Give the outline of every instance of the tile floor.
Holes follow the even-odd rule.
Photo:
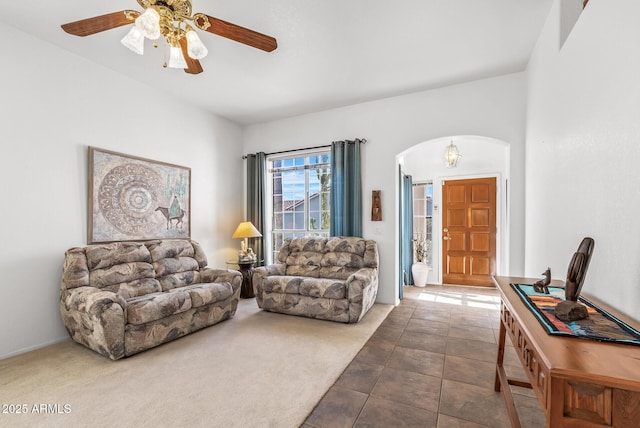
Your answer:
[[[405,298],[389,315],[308,417],[302,428],[377,427],[424,427],[449,428],[510,427],[502,395],[493,390],[499,325],[499,294],[494,288],[429,285],[425,288],[405,287]],[[545,417],[532,391],[524,388],[512,387],[517,408],[523,427],[545,427]],[[505,351],[505,368],[510,376],[526,379],[512,346]]]

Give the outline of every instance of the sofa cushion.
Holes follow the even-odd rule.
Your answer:
[[[349,268],[354,269],[361,269],[364,265],[364,257],[360,255],[347,252],[329,252],[324,254],[321,261],[321,266],[325,267],[328,266],[336,266]]]
[[[164,258],[153,262],[153,266],[156,272],[157,277],[162,277],[171,274],[192,271],[199,271],[199,266],[196,260],[190,257],[177,257],[175,258]]]
[[[154,262],[165,258],[188,257],[193,258],[195,254],[195,251],[190,241],[184,240],[159,240],[157,241],[149,241],[144,244],[149,250],[151,257]]]
[[[287,263],[287,259],[291,254],[308,252],[315,253],[319,253],[321,254],[325,252],[325,248],[326,238],[320,238],[302,237],[304,238],[286,239],[278,253],[278,260],[282,263]]]
[[[138,262],[142,262],[151,263],[151,256],[144,244],[136,242],[116,242],[114,243],[99,245],[93,245],[86,247],[86,253],[87,263],[89,270],[102,269],[125,263]]]
[[[326,239],[322,238],[300,238],[286,241],[279,253],[279,258],[286,266],[285,275],[298,276],[318,277],[320,267]]]
[[[132,281],[119,283],[112,285],[103,287],[102,290],[114,292],[125,299],[129,299],[153,293],[162,291],[160,284],[155,278],[143,278]]]
[[[312,297],[332,299],[342,299],[346,298],[346,286],[344,281],[334,279],[320,278],[304,278],[299,287],[299,294]]]
[[[161,287],[163,291],[168,291],[174,289],[183,287],[188,286],[192,284],[197,284],[201,282],[201,273],[198,271],[189,270],[189,271],[175,273],[158,278]]]
[[[289,247],[292,252],[317,252],[321,253],[325,252],[326,238],[308,237],[303,237],[301,238],[293,239],[288,242],[290,243]]]
[[[181,291],[153,293],[127,300],[127,321],[132,324],[142,324],[153,321],[186,311],[192,307],[190,297],[187,291],[179,290]]]
[[[354,237],[331,237],[333,238],[328,238],[325,247],[325,253],[336,252],[344,252],[349,253],[356,254],[363,257],[366,249],[366,240],[362,238]]]
[[[155,278],[155,272],[153,266],[147,262],[129,262],[127,263],[117,264],[109,267],[92,270],[89,273],[89,285],[100,288],[111,286],[121,283],[130,282],[145,278]]]
[[[322,253],[310,252],[293,252],[287,257],[286,264],[285,274],[292,276],[299,276],[318,277],[322,258]]]
[[[233,292],[233,288],[229,282],[221,282],[219,283],[207,283],[195,284],[190,286],[182,287],[179,291],[185,291],[189,294],[191,301],[191,307],[196,308],[220,301],[224,300],[232,296]],[[177,292],[173,290],[170,292]]]
[[[270,293],[278,293],[295,294],[299,294],[300,284],[304,278],[297,276],[293,276],[279,275],[277,276],[273,276],[265,277],[263,283],[263,287],[265,292]]]
[[[345,280],[352,274],[365,266],[365,262],[366,240],[354,237],[334,237],[328,239],[325,248],[326,251],[321,260],[321,267],[318,273],[321,278],[341,279]]]
[[[346,298],[346,286],[344,282],[332,279],[291,276],[272,276],[264,278],[263,288],[266,293],[273,293],[294,294],[334,299],[342,299]]]
[[[193,284],[199,283],[201,279],[199,271],[202,265],[206,265],[206,259],[199,245],[194,246],[191,241],[185,240],[165,240],[161,241],[150,241],[145,244],[149,249],[156,274],[156,278],[159,280],[162,290],[166,291]],[[194,257],[198,254],[200,261]]]
[[[194,258],[188,257],[177,257],[175,258],[164,258],[153,262],[153,266],[156,272],[156,275],[164,291],[200,282],[199,264]]]
[[[319,273],[319,277],[323,278],[327,278],[337,280],[348,280],[349,276],[358,271],[359,269],[339,265],[335,266],[324,266],[320,269]]]

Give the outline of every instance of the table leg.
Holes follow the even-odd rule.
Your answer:
[[[494,385],[494,390],[499,393],[501,389],[500,374],[500,369],[503,365],[506,337],[506,329],[504,324],[501,320],[499,334],[498,352],[496,366],[496,371]]]

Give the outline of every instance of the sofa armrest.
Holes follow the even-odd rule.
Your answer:
[[[281,276],[285,275],[286,268],[286,264],[273,264],[271,265],[263,266],[254,268],[252,278],[255,289],[258,283],[261,287],[265,277],[272,276]]]
[[[264,286],[263,288],[264,279],[269,276],[283,276],[286,271],[286,265],[281,263],[258,267],[253,270],[252,281],[256,299],[257,304],[260,308],[264,307],[262,305],[264,294]]]
[[[378,269],[370,268],[362,268],[349,276],[345,282],[347,289],[347,299],[352,302],[362,302],[366,289],[371,287],[375,288],[374,293],[377,294],[378,278]]]
[[[352,274],[346,279],[345,283],[348,285],[356,281],[359,281],[363,283],[365,287],[377,281],[378,275],[378,269],[370,268],[362,268]]]
[[[123,312],[126,310],[127,304],[123,298],[114,292],[108,291],[104,291],[98,288],[89,286],[84,286],[75,288],[64,290],[61,297],[62,302],[67,310],[75,310],[81,312],[87,313],[95,317],[101,317],[105,311],[113,304],[118,304]]]
[[[286,265],[279,263],[277,264],[273,264],[265,266],[258,267],[254,269],[254,275],[258,274],[262,276],[263,278],[268,276],[277,275],[281,275],[279,276],[285,275]]]
[[[243,278],[241,273],[239,271],[222,269],[208,268],[208,267],[200,270],[202,283],[229,282],[234,290],[234,293],[241,287]]]
[[[377,296],[378,284],[378,268],[362,268],[349,276],[345,282],[346,284],[347,299],[349,300],[349,323],[358,322],[373,305]]]
[[[88,286],[84,286],[65,290],[61,293],[60,310],[62,319],[66,329],[73,340],[86,346],[105,356],[115,360],[125,356],[124,333],[126,322],[126,301],[120,296],[115,293]]]

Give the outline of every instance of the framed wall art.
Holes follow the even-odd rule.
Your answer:
[[[118,241],[134,241],[155,239],[190,238],[190,215],[191,169],[186,167],[89,147],[88,176],[89,180],[88,217],[88,244]]]

